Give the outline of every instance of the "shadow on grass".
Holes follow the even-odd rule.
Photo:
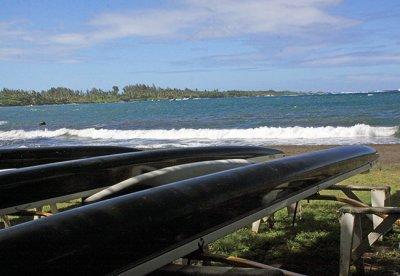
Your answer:
[[[264,223],[258,234],[252,233],[249,227],[241,229],[211,244],[210,251],[218,254],[238,256],[255,261],[276,266],[287,270],[310,275],[338,275],[339,269],[340,232],[339,215],[337,211],[342,205],[334,202],[313,202],[309,204],[303,203],[303,212],[301,220],[297,220],[296,227],[291,227],[292,220],[283,209],[275,214],[276,223],[273,229],[269,229]],[[396,230],[386,236],[383,241],[365,254],[373,257],[365,259],[365,265],[366,275],[370,271],[369,275],[393,275],[387,271],[400,271],[400,252],[398,248],[400,240],[400,232]],[[365,228],[371,226],[369,221],[365,219]]]
[[[297,221],[295,228],[292,228],[292,219],[287,216],[286,211],[280,211],[275,214],[276,222],[273,229],[268,229],[264,224],[258,234],[253,234],[249,228],[241,229],[234,233],[222,239],[217,241],[211,245],[211,250],[216,253],[227,255],[234,255],[259,262],[278,266],[285,269],[310,275],[337,275],[338,272],[340,227],[338,221],[338,215],[336,211],[340,205],[336,204],[309,204],[304,207],[301,220]]]

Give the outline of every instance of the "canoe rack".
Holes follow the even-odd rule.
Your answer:
[[[392,229],[393,224],[400,225],[400,208],[396,207],[390,207],[391,195],[391,187],[386,185],[380,186],[371,186],[341,185],[337,184],[328,187],[324,190],[341,191],[347,197],[342,197],[334,195],[323,195],[316,193],[308,197],[307,200],[330,200],[348,204],[339,209],[341,230],[340,237],[340,268],[339,266],[340,275],[345,276],[349,275],[350,266],[353,262],[359,272],[362,270],[362,265],[361,257],[364,252],[377,241],[382,239],[382,236]],[[301,215],[301,202],[296,202],[287,206],[288,215],[295,219],[296,215]],[[356,192],[370,192],[370,198],[371,206],[359,198]],[[372,223],[371,228],[363,232],[361,227],[363,219],[369,219]],[[262,219],[268,223],[271,228],[273,225],[274,213],[269,216]],[[252,223],[252,231],[256,233],[258,232],[261,220]]]
[[[341,229],[340,238],[340,275],[345,276],[349,275],[350,264],[353,262],[358,270],[362,270],[362,266],[361,257],[364,252],[385,234],[392,229],[393,224],[397,224],[400,225],[400,207],[354,207],[346,206],[339,209],[341,215],[340,220]],[[372,215],[382,220],[364,233],[362,229],[362,220],[371,216]]]

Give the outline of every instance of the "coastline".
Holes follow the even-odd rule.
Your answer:
[[[137,84],[133,85],[125,85],[120,92],[118,86],[113,86],[111,90],[105,90],[94,88],[85,91],[72,89],[63,87],[52,88],[40,91],[3,88],[0,92],[0,106],[25,106],[71,104],[110,103],[125,102],[146,100],[150,101],[157,100],[183,100],[201,98],[220,98],[255,97],[287,96],[304,94],[301,92],[266,90],[227,90],[223,91],[215,90],[209,90],[166,88],[157,87],[143,84]]]
[[[224,91],[212,90],[175,89],[154,87],[147,86],[127,85],[123,91],[127,88],[127,93],[118,91],[120,89],[107,91],[94,88],[85,92],[82,90],[75,90],[63,87],[51,88],[47,90],[38,91],[32,90],[20,90],[3,88],[0,92],[0,107],[36,106],[55,105],[101,104],[139,102],[144,101],[183,101],[188,100],[211,99],[242,98],[281,97],[314,96],[322,96],[365,95],[371,95],[400,93],[400,89],[396,90],[361,92],[316,92],[265,90],[228,90]]]

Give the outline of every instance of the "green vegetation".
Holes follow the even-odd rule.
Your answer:
[[[287,91],[276,91],[272,90],[262,91],[242,91],[234,90],[221,92],[217,90],[209,91],[205,90],[203,91],[187,89],[181,89],[163,88],[141,84],[134,85],[126,85],[121,92],[117,86],[113,86],[111,91],[106,91],[94,88],[86,91],[75,90],[63,87],[51,88],[47,90],[37,91],[16,90],[4,88],[0,91],[0,106],[40,105],[47,104],[87,103],[108,103],[124,101],[149,100],[193,98],[214,98],[237,97],[277,96],[288,95],[295,95],[299,93]]]

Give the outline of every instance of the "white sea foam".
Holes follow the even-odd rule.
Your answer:
[[[8,123],[8,121],[2,121],[1,119],[0,123],[0,127],[2,125],[4,125]]]
[[[396,132],[399,131],[399,127],[395,126],[391,127],[373,126],[362,124],[358,124],[350,127],[334,127],[330,126],[322,127],[263,127],[244,129],[176,129],[164,130],[160,129],[146,130],[126,130],[104,129],[86,128],[88,129],[71,129],[63,128],[55,130],[35,130],[31,131],[19,130],[0,131],[0,140],[34,139],[41,138],[72,137],[91,139],[120,140],[146,139],[157,140],[183,140],[187,139],[194,140],[198,139],[221,140],[278,139],[290,140],[293,139],[304,139],[308,140],[321,139],[344,138],[357,138],[388,137],[395,136]]]

